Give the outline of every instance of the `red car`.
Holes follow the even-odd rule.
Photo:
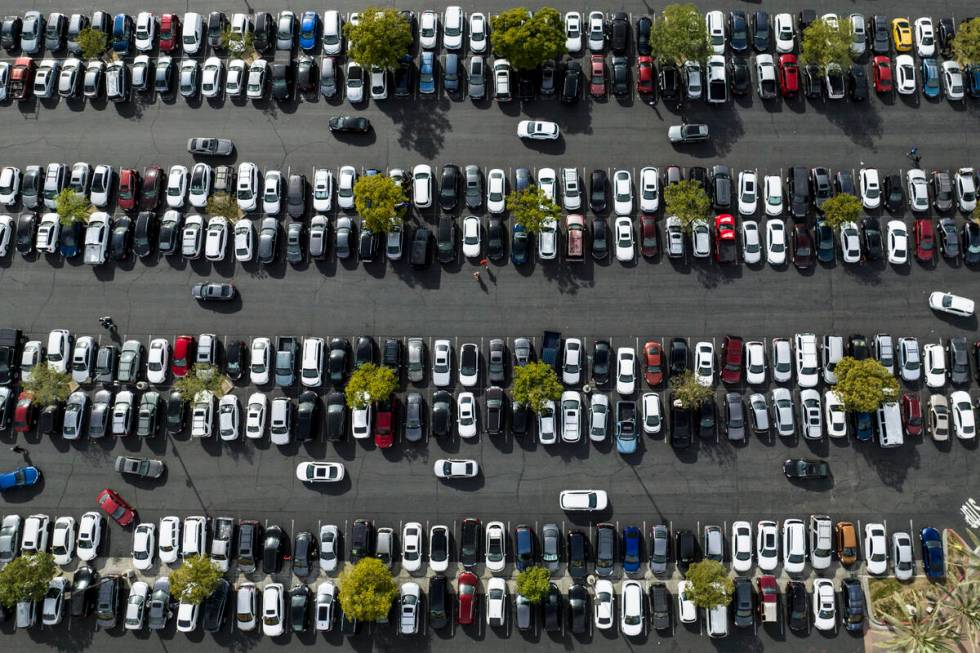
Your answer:
[[[457,597],[458,595],[457,623],[460,625],[468,625],[474,622],[477,597],[477,588],[478,580],[476,575],[471,572],[461,572],[458,577]]]
[[[737,241],[734,217],[729,214],[722,214],[715,217],[715,259],[720,264],[733,264],[737,263]]]
[[[590,94],[595,98],[604,98],[606,94],[605,69],[605,61],[603,55],[595,54],[591,56]]]
[[[159,50],[163,53],[170,53],[176,50],[181,37],[181,23],[177,14],[166,13],[161,16],[159,36]]]
[[[920,399],[918,395],[910,392],[906,392],[902,394],[901,403],[901,411],[903,424],[907,435],[912,436],[921,436],[923,427],[923,419]]]
[[[377,447],[382,449],[392,447],[394,443],[394,428],[396,412],[396,406],[394,398],[388,401],[378,404],[374,420],[374,440]]]
[[[742,377],[743,357],[744,348],[742,339],[737,336],[726,336],[722,348],[721,367],[721,379],[724,384],[736,384],[740,382]]]
[[[657,234],[656,219],[654,215],[646,214],[641,214],[640,219],[640,238],[641,252],[644,257],[652,258],[657,256],[658,250],[658,241]]]
[[[799,80],[799,69],[796,55],[792,54],[782,54],[778,60],[779,83],[781,93],[783,97],[794,97],[798,94],[800,85]]]
[[[108,488],[101,491],[97,498],[98,503],[101,510],[110,516],[121,526],[127,526],[133,522],[136,516],[132,507],[113,490]]]
[[[127,210],[134,210],[138,202],[140,190],[140,180],[138,172],[134,169],[122,168],[119,173],[117,204],[120,209]]]
[[[878,93],[891,93],[893,89],[893,77],[891,59],[887,56],[876,56],[873,60],[873,76],[875,91]]]
[[[27,56],[23,56],[16,59],[10,73],[10,80],[8,83],[11,88],[10,95],[11,99],[21,100],[30,98],[33,88],[33,84],[35,73],[35,65],[32,58]]]
[[[140,210],[158,210],[164,191],[164,174],[159,166],[151,166],[144,168],[140,201]]]
[[[185,335],[181,335],[176,338],[173,349],[173,357],[171,363],[171,371],[175,377],[183,377],[188,373],[192,365],[195,351],[195,340],[193,336]]]
[[[32,430],[36,419],[36,413],[33,401],[33,394],[26,392],[20,392],[14,413],[13,428],[14,432],[27,433]]]
[[[647,102],[652,104],[656,101],[655,94],[656,85],[655,82],[655,72],[653,64],[653,57],[646,55],[638,56],[637,65],[637,93]]]
[[[791,238],[793,257],[793,262],[798,270],[805,270],[813,267],[815,258],[812,238],[808,226],[805,224],[798,223],[793,225],[792,238]]]
[[[664,381],[663,360],[663,350],[661,344],[656,341],[648,341],[644,346],[644,377],[648,385],[652,387],[660,385]]]
[[[931,219],[927,218],[916,218],[914,225],[915,255],[916,259],[922,263],[932,263],[934,259],[935,249],[935,235]]]

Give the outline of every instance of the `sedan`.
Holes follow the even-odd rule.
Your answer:
[[[895,86],[898,93],[902,95],[914,95],[917,90],[917,85],[914,62],[911,56],[907,55],[898,55],[895,60]]]
[[[829,478],[829,467],[826,462],[813,460],[799,459],[789,459],[784,461],[783,470],[786,477],[790,479],[805,480],[817,480]]]
[[[860,192],[863,206],[867,209],[876,209],[880,206],[881,200],[881,185],[877,169],[869,168],[862,168],[859,173],[860,183]]]
[[[767,262],[773,266],[781,266],[785,264],[787,250],[785,225],[782,219],[769,219],[766,224],[766,250]]]
[[[865,531],[864,548],[866,560],[866,565],[868,573],[875,575],[884,575],[887,571],[887,547],[885,527],[881,524],[877,523],[869,523],[865,525]]]
[[[813,588],[813,624],[816,629],[824,631],[833,631],[836,626],[836,596],[833,581],[825,578],[814,579]]]
[[[962,440],[972,440],[976,438],[976,428],[975,417],[969,394],[964,391],[956,391],[951,394],[949,403],[951,403],[954,430],[958,438]]]
[[[340,482],[345,478],[345,466],[341,463],[308,461],[302,462],[296,467],[296,478],[302,482],[311,483]]]
[[[691,143],[707,141],[709,138],[709,128],[707,124],[693,123],[685,123],[683,124],[670,126],[668,130],[668,138],[671,143]]]
[[[479,474],[479,465],[477,461],[469,459],[438,459],[434,464],[433,470],[436,477],[442,479],[450,479],[473,478]]]
[[[328,127],[332,133],[348,133],[365,134],[371,131],[371,123],[366,117],[342,115],[331,117],[328,122]]]
[[[887,225],[888,262],[893,265],[905,265],[908,261],[908,233],[904,222],[897,220],[890,220]]]
[[[697,382],[702,386],[711,387],[714,382],[714,346],[713,342],[702,341],[697,344],[695,350],[695,373]]]
[[[929,306],[932,310],[947,313],[961,317],[966,317],[974,315],[975,305],[973,300],[947,292],[934,291],[929,295]]]
[[[635,256],[635,246],[631,219],[626,216],[620,216],[616,218],[614,225],[615,231],[615,252],[617,261],[625,263],[629,263],[633,261]]]
[[[859,263],[861,260],[861,249],[858,228],[856,223],[848,221],[841,224],[840,229],[839,238],[842,258],[845,263]]]
[[[458,433],[461,438],[471,438],[476,437],[477,433],[476,401],[472,392],[461,392],[457,398],[457,427]]]
[[[625,347],[617,348],[616,392],[622,395],[630,395],[635,391],[636,377],[636,356],[635,351],[631,348]]]
[[[545,121],[523,120],[518,124],[517,131],[517,136],[522,139],[533,140],[557,140],[560,135],[560,128],[556,122]]]
[[[913,212],[925,212],[929,210],[929,200],[928,185],[924,171],[917,168],[913,168],[906,172],[909,207]]]

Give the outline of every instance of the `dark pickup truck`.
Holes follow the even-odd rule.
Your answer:
[[[7,328],[5,329],[0,329],[0,385],[8,385],[16,382],[19,375],[19,364],[18,355],[20,348],[22,337],[20,330]]]

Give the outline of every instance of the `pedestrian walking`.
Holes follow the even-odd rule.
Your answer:
[[[481,276],[479,271],[474,271],[472,274],[473,278],[478,281],[480,280]]]
[[[25,448],[18,446],[20,445],[16,445],[11,447],[10,448],[11,451],[17,453],[24,454],[27,452]]]
[[[489,267],[490,262],[488,258],[482,258],[479,263],[484,269],[488,269]]]

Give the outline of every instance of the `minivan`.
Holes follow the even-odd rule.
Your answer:
[[[257,521],[249,520],[243,520],[239,522],[238,534],[237,557],[237,565],[239,570],[245,573],[251,573],[255,571],[256,567],[256,552],[259,548],[259,544],[261,540],[262,526]]]
[[[904,439],[899,404],[893,401],[884,403],[876,412],[876,424],[880,447],[897,447],[903,445]]]
[[[469,96],[473,99],[483,99],[486,95],[485,72],[485,63],[483,57],[478,55],[470,57],[467,75],[468,87]]]
[[[202,16],[195,12],[186,12],[184,16],[182,27],[182,43],[185,54],[197,54],[203,41],[204,31],[204,21]]]

